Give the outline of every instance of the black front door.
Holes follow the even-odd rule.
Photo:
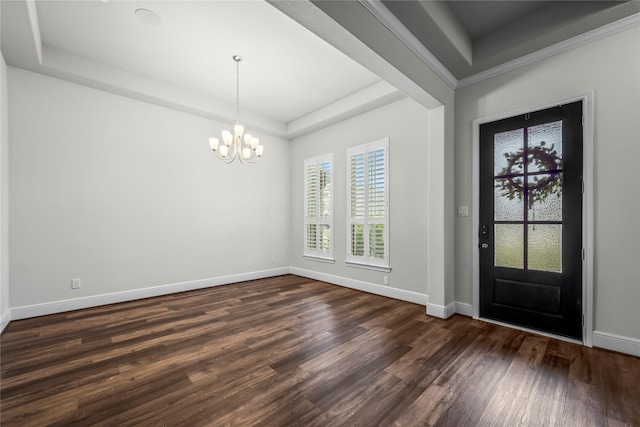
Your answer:
[[[582,340],[582,102],[568,104],[486,124],[480,125],[480,316],[486,318]]]

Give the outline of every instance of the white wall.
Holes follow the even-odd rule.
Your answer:
[[[428,291],[427,275],[429,259],[427,255],[428,223],[428,110],[411,99],[404,99],[291,141],[291,200],[292,206],[291,229],[291,266],[298,268],[377,285],[383,285],[383,276],[389,276],[389,287],[395,288],[426,295]],[[356,146],[389,137],[390,256],[391,272],[387,273],[346,266],[347,237],[346,220],[346,148]],[[335,265],[303,259],[303,163],[305,159],[334,152],[334,243]]]
[[[433,151],[428,159],[430,188],[428,212],[431,214],[425,227],[434,233],[426,244],[429,248],[428,288],[429,302],[426,313],[445,318],[453,312],[455,291],[454,222],[454,89],[402,41],[383,21],[377,18],[367,5],[354,1],[332,2],[272,2],[277,7],[358,62],[365,66],[431,111],[430,120],[437,121],[442,130],[431,134],[432,138],[438,133],[439,141],[431,140]],[[400,286],[414,286],[399,284],[397,278],[390,282]],[[296,250],[293,246],[293,256]]]
[[[8,147],[8,105],[7,82],[7,67],[4,58],[0,52],[0,153],[0,332],[9,320],[9,256],[8,247],[9,243],[8,230],[8,206],[9,188],[8,181],[9,175],[8,164],[9,166]]]
[[[10,173],[11,187],[10,198],[11,308],[18,307],[270,269],[289,266],[289,141],[260,134],[265,149],[264,159],[254,166],[227,165],[215,158],[208,147],[208,137],[216,135],[228,125],[18,69],[9,66]],[[72,278],[82,278],[82,289],[70,290]]]
[[[595,293],[594,320],[595,330],[640,340],[640,162],[640,29],[634,28],[498,77],[456,91],[456,135],[455,139],[456,205],[472,206],[472,120],[526,108],[531,108],[595,90],[595,236]],[[456,219],[456,300],[470,303],[472,298],[472,238],[471,217]]]

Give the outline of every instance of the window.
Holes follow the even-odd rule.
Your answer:
[[[333,260],[333,240],[332,236],[333,220],[333,172],[332,168],[333,160],[333,153],[309,159],[304,161],[304,189],[305,193],[304,202],[304,256]]]
[[[388,174],[388,138],[368,144],[347,149],[347,207],[348,211],[347,226],[348,239],[347,256],[347,263],[384,268],[389,269],[388,188],[389,183]]]

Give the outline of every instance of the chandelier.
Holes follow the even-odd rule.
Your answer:
[[[209,138],[210,147],[218,158],[228,163],[232,163],[237,157],[241,164],[255,163],[261,158],[264,147],[259,143],[259,139],[247,133],[244,133],[244,128],[239,122],[239,64],[242,60],[242,56],[234,55],[232,59],[236,62],[237,72],[236,122],[232,132],[224,129],[221,133],[223,145],[220,145],[219,139],[214,137]]]

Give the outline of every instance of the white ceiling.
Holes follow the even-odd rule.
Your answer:
[[[232,56],[238,54],[245,58],[240,65],[240,120],[250,129],[288,138],[293,138],[403,97],[401,92],[300,24],[313,28],[315,18],[323,26],[323,39],[339,40],[341,47],[357,40],[354,36],[364,16],[340,27],[328,16],[337,12],[347,14],[358,6],[358,13],[372,14],[396,34],[409,34],[438,59],[451,76],[454,88],[457,80],[638,12],[640,2],[600,1],[437,1],[355,0],[311,2],[307,0],[202,0],[193,1],[143,0],[0,0],[2,52],[7,64],[225,122],[235,120],[236,70]],[[140,19],[135,13],[140,7],[155,12],[161,20],[161,26]],[[398,86],[418,100],[410,83]],[[392,65],[381,60],[379,70]],[[328,21],[335,34],[327,36]]]
[[[131,2],[111,1],[40,1],[37,6],[41,37],[44,45],[142,76],[178,88],[233,103],[236,96],[236,65],[231,56],[238,54],[244,58],[240,65],[241,89],[241,102],[244,107],[268,115],[274,119],[287,123],[381,80],[376,76],[265,2],[261,1],[135,1]],[[151,10],[161,18],[162,24],[157,27],[142,22],[134,13],[139,7]]]
[[[403,96],[377,76],[281,12],[265,1],[140,1],[88,0],[82,1],[18,0],[2,3],[2,51],[8,64],[128,95],[144,91],[148,97],[182,98],[184,104],[187,98],[197,97],[202,108],[210,110],[212,119],[229,120],[235,117],[236,89],[236,64],[231,57],[237,54],[243,57],[240,67],[240,120],[280,136],[292,136],[286,125],[351,96],[363,97],[373,106]],[[141,8],[153,11],[161,20],[161,25],[150,25],[134,13]],[[37,61],[37,43],[41,43],[42,59]],[[35,25],[30,13],[38,17]],[[165,94],[157,94],[163,86]],[[166,94],[174,89],[180,93]]]

